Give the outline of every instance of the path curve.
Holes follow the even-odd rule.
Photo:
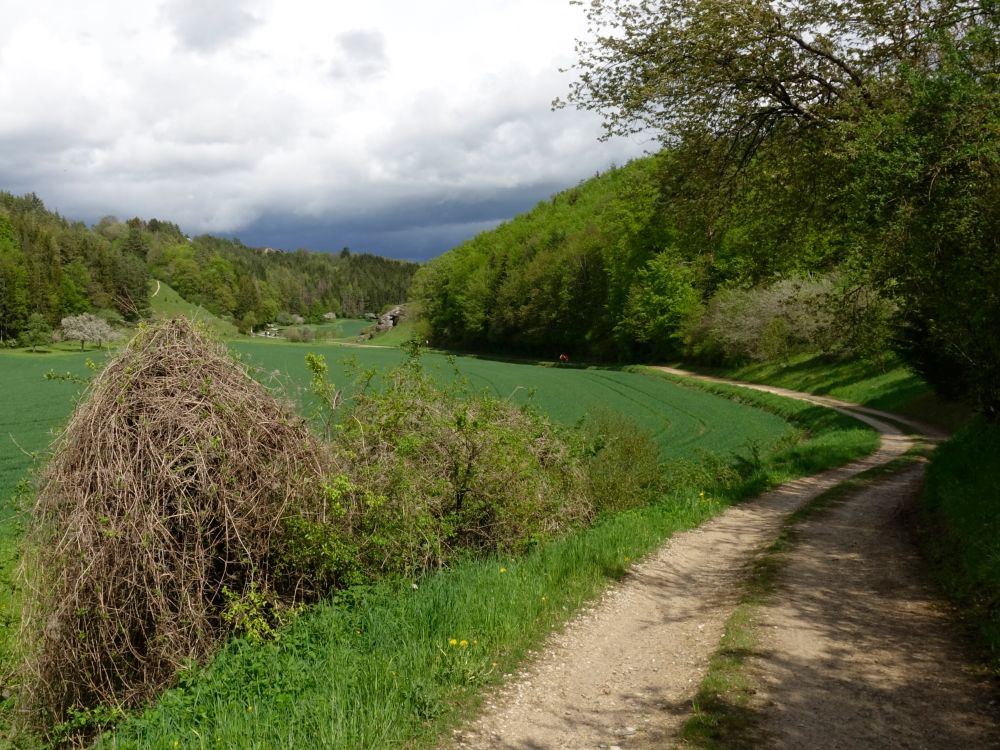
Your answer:
[[[875,427],[881,434],[881,447],[868,457],[815,476],[792,481],[752,501],[736,506],[696,529],[676,535],[644,561],[633,566],[627,576],[547,641],[540,655],[487,701],[483,714],[469,726],[457,732],[449,747],[482,749],[647,748],[667,746],[689,714],[690,705],[721,638],[725,622],[740,598],[748,565],[757,551],[774,539],[787,515],[828,489],[865,470],[888,462],[910,449],[913,440],[895,425],[904,421],[892,415],[831,399],[764,386],[737,384],[820,404],[845,412]],[[942,434],[929,428],[918,430],[936,439]],[[676,375],[694,375],[674,368],[659,368]]]

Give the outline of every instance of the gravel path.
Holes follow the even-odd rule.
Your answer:
[[[799,540],[783,560],[780,586],[757,616],[761,640],[751,667],[759,690],[756,701],[768,747],[829,749],[840,748],[999,748],[996,693],[961,646],[964,640],[947,609],[919,575],[920,565],[905,517],[922,483],[922,466],[916,466],[883,479],[797,527]]]
[[[699,529],[677,535],[550,640],[536,660],[513,678],[488,704],[482,716],[455,736],[452,748],[647,748],[667,746],[687,717],[690,704],[744,584],[746,569],[754,554],[774,538],[787,515],[827,489],[864,470],[891,460],[908,449],[912,442],[878,412],[837,401],[764,386],[754,387],[848,411],[881,431],[882,448],[868,458],[816,476],[792,482],[753,501],[731,509]],[[953,747],[1000,747],[982,744],[995,724],[995,707],[984,701],[984,685],[961,666],[944,678],[942,664],[965,664],[945,616],[926,591],[886,578],[865,588],[840,574],[842,558],[803,542],[792,565],[804,579],[778,598],[784,606],[769,609],[766,655],[755,664],[759,678],[768,685],[760,705],[773,720],[767,726],[780,747],[869,747],[872,734],[863,728],[877,725],[899,740],[903,733],[892,728],[897,721],[915,722],[906,731],[914,744],[885,744],[892,747],[922,747],[921,713]],[[833,543],[845,546],[863,568],[901,571],[907,581],[916,580],[914,555],[892,547],[878,548],[886,533],[876,518],[863,512],[842,523],[812,522]],[[896,491],[881,494],[883,515],[916,491],[920,468],[903,475]],[[893,667],[884,679],[869,676],[880,673],[890,656],[910,663],[905,672]],[[870,618],[852,617],[853,630],[837,620],[839,612],[866,610]],[[873,506],[871,492],[862,492],[842,508]],[[906,710],[880,707],[894,695],[905,696]],[[893,622],[884,633],[874,629],[880,617]],[[944,732],[956,721],[973,729]],[[821,710],[834,689],[841,690],[825,711]],[[816,622],[821,603],[828,608],[821,624]],[[905,681],[908,691],[893,688],[894,680]],[[809,567],[817,555],[827,567]],[[873,596],[881,591],[895,606]],[[823,633],[835,641],[817,642]],[[932,439],[941,436],[924,427]],[[916,629],[903,637],[911,622]]]

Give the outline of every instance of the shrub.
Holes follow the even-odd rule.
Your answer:
[[[648,505],[659,499],[665,489],[659,448],[649,433],[641,429],[631,420],[613,412],[598,411],[584,423],[582,432],[588,488],[596,513],[611,513]]]
[[[327,465],[324,453],[304,421],[278,402],[217,344],[210,342],[187,321],[171,320],[142,330],[93,382],[58,441],[40,482],[20,572],[25,589],[21,639],[24,652],[24,712],[43,728],[100,705],[136,706],[161,691],[186,663],[206,659],[229,631],[242,625],[264,630],[263,617],[279,620],[284,609],[319,593],[314,576],[279,558],[289,517],[322,523],[326,497],[321,488]]]
[[[592,515],[582,463],[546,420],[507,402],[484,396],[465,398],[456,389],[445,390],[433,385],[415,355],[386,375],[379,391],[364,386],[347,418],[342,419],[333,445],[335,462],[342,473],[326,486],[331,521],[325,530],[299,521],[296,547],[287,551],[292,558],[323,562],[333,585],[387,575],[415,576],[443,566],[457,557],[475,553],[517,553],[585,521]]]
[[[312,342],[315,338],[315,333],[313,329],[304,327],[291,327],[284,330],[284,337],[289,341],[301,343]]]
[[[702,359],[729,362],[752,360],[763,361],[781,358],[797,352],[824,350],[829,347],[834,337],[833,317],[830,306],[833,278],[818,280],[785,279],[766,286],[749,289],[728,289],[720,291],[711,299],[704,315],[688,332],[688,347],[691,354]]]

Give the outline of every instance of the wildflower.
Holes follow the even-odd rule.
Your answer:
[[[448,640],[449,646],[454,646],[458,645],[458,640],[454,638],[452,638]]]
[[[498,571],[502,574],[507,572],[507,570],[506,568],[501,566]]]
[[[462,639],[459,644],[461,648],[467,648],[469,644],[468,640]]]
[[[473,645],[477,645],[479,640],[473,639],[472,643]]]

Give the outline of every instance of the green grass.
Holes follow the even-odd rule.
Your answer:
[[[345,340],[353,340],[364,330],[372,325],[371,321],[364,319],[356,319],[342,318],[337,321],[340,330],[340,334],[339,338]]]
[[[202,322],[217,336],[221,338],[232,338],[240,335],[234,324],[215,315],[199,305],[188,302],[169,286],[161,281],[152,281],[151,286],[151,293],[156,290],[156,283],[160,284],[160,290],[155,296],[151,297],[151,314],[153,318],[158,319],[185,317]]]
[[[82,385],[65,379],[46,380],[45,376],[49,371],[83,377],[91,374],[85,363],[88,358],[101,362],[106,355],[102,350],[80,352],[77,345],[69,351],[57,350],[43,353],[0,351],[0,381],[3,385],[4,408],[0,410],[0,675],[8,663],[16,609],[12,597],[11,575],[17,559],[17,543],[22,534],[23,520],[18,511],[17,489],[20,482],[28,478],[28,471],[41,465],[51,440],[70,414]]]
[[[4,409],[0,409],[0,526],[11,517],[11,496],[17,484],[25,475],[26,470],[33,464],[33,456],[43,453],[51,441],[54,432],[63,424],[74,407],[75,397],[81,389],[80,384],[63,380],[47,380],[44,375],[51,370],[59,374],[70,373],[78,377],[85,377],[91,374],[85,363],[88,358],[100,362],[107,355],[99,349],[80,352],[77,344],[68,351],[51,351],[46,353],[14,352],[0,352],[0,380],[3,384]]]
[[[419,581],[415,590],[407,581],[351,591],[306,613],[274,643],[258,647],[241,640],[231,642],[207,668],[193,671],[181,687],[168,692],[156,706],[126,722],[100,746],[119,748],[227,747],[268,748],[301,747],[347,748],[422,747],[435,745],[451,728],[473,713],[484,695],[578,608],[624,574],[630,563],[656,548],[675,531],[696,526],[728,506],[790,476],[794,469],[780,447],[756,464],[744,463],[741,479],[720,485],[703,473],[677,474],[670,494],[652,506],[614,516],[517,559],[471,560]],[[803,434],[812,434],[819,447],[798,446],[802,454],[811,454],[810,466],[841,463],[844,454],[829,449],[839,438],[854,445],[859,456],[875,443],[858,441],[854,422],[814,407],[784,404],[769,396],[770,407],[795,413]]]
[[[989,662],[995,674],[1000,675],[1000,424],[991,424],[980,418],[960,431],[953,439],[939,447],[933,456],[927,474],[927,485],[921,506],[920,537],[935,576],[948,596],[957,602],[964,614],[979,632]]]
[[[797,355],[781,361],[754,364],[733,368],[711,368],[691,367],[696,370],[732,378],[761,383],[822,395],[826,395],[875,408],[894,412],[949,429],[955,429],[969,419],[970,411],[966,406],[945,401],[935,395],[929,385],[909,369],[897,361],[888,361],[884,370],[872,362],[833,359],[819,355]]]
[[[416,335],[419,329],[417,322],[413,320],[403,320],[399,324],[388,330],[373,337],[370,341],[371,344],[383,346],[403,346]]]

